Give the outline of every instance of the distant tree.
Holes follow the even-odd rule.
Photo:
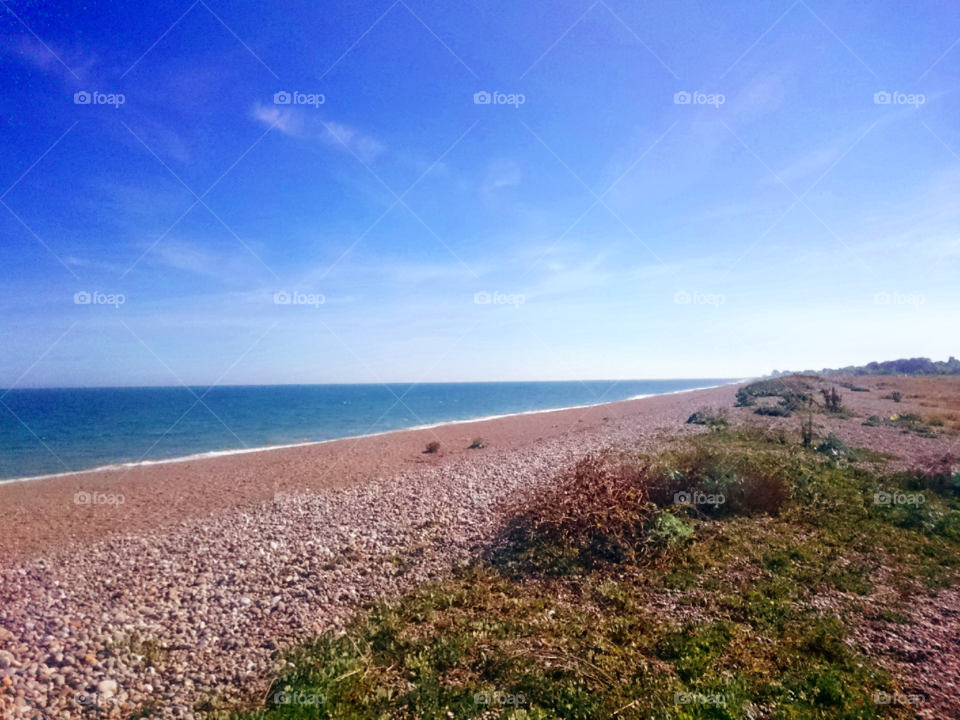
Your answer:
[[[852,366],[836,369],[825,369],[821,374],[874,375],[960,375],[960,362],[954,356],[950,356],[947,362],[933,361],[928,358],[904,358],[896,360],[879,362],[874,361],[862,366]]]

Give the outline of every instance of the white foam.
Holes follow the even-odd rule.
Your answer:
[[[474,423],[513,417],[596,407],[603,405],[702,390],[712,389],[742,382],[741,379],[722,385],[698,387],[663,393],[639,395],[620,400],[557,408],[541,409],[466,419],[445,421],[356,436],[349,436],[317,441],[309,441],[290,444],[197,453],[181,457],[113,464],[83,470],[0,480],[0,485],[14,483],[81,475],[109,471],[118,471],[137,467],[187,462],[230,456],[311,446],[346,440],[356,440],[395,433],[429,429],[449,425]]]

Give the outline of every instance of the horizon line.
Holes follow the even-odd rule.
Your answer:
[[[517,384],[540,383],[635,382],[702,380],[746,380],[764,376],[750,376],[708,377],[631,378],[596,378],[553,380],[493,380],[471,381],[436,381],[432,382],[398,381],[360,383],[344,382],[312,383],[259,383],[225,384],[132,385],[68,386],[55,385],[47,386],[0,388],[0,392],[7,393],[19,390],[92,390],[119,389],[154,389],[203,388],[276,387],[358,386],[379,387],[393,385],[453,385],[476,384]]]

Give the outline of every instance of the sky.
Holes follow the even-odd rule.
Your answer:
[[[942,1],[916,3],[816,0],[717,3],[531,2],[436,3],[430,0],[128,3],[1,0],[0,39],[0,387],[199,385],[736,377],[917,356],[945,359],[957,353],[960,192],[960,4]]]

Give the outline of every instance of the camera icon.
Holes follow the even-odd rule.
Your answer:
[[[889,305],[891,302],[891,297],[890,293],[886,292],[879,292],[874,294],[874,303],[880,305]]]
[[[285,291],[281,291],[274,294],[274,303],[279,305],[283,305],[290,304],[291,300],[291,297],[289,293]]]
[[[674,294],[674,300],[675,304],[690,304],[691,300],[691,297],[689,293],[685,291],[681,291]]]
[[[880,705],[887,705],[891,704],[892,699],[891,695],[887,693],[882,691],[874,692],[873,699],[873,703]]]
[[[85,91],[81,91],[74,94],[74,103],[80,105],[86,105],[91,103],[91,94]]]
[[[474,694],[474,700],[475,704],[491,704],[491,694],[487,691],[482,691]]]
[[[681,91],[674,94],[674,104],[691,104],[691,94],[685,91]]]
[[[874,94],[874,103],[880,105],[885,105],[891,103],[891,94],[885,91],[882,91]]]
[[[690,504],[692,501],[692,497],[690,493],[685,491],[681,491],[674,494],[674,504]]]
[[[74,494],[74,500],[75,504],[82,505],[87,505],[91,504],[92,498],[91,493],[84,491],[80,491]]]
[[[482,105],[491,103],[491,95],[485,91],[481,91],[474,94],[474,103]]]
[[[278,692],[274,694],[274,703],[277,705],[287,705],[292,703],[292,698],[290,692]]]
[[[885,492],[878,492],[874,494],[874,504],[881,505],[890,505],[892,502],[892,494]]]
[[[482,291],[474,294],[474,304],[490,304],[491,300],[491,297],[489,293],[484,291]]]
[[[685,692],[679,692],[675,693],[674,700],[675,704],[681,704],[683,705],[691,703],[692,699],[691,693]]]
[[[286,105],[291,103],[291,94],[285,91],[281,91],[274,94],[274,103],[280,105]]]
[[[81,291],[74,294],[74,304],[91,304],[91,295],[85,291]]]

